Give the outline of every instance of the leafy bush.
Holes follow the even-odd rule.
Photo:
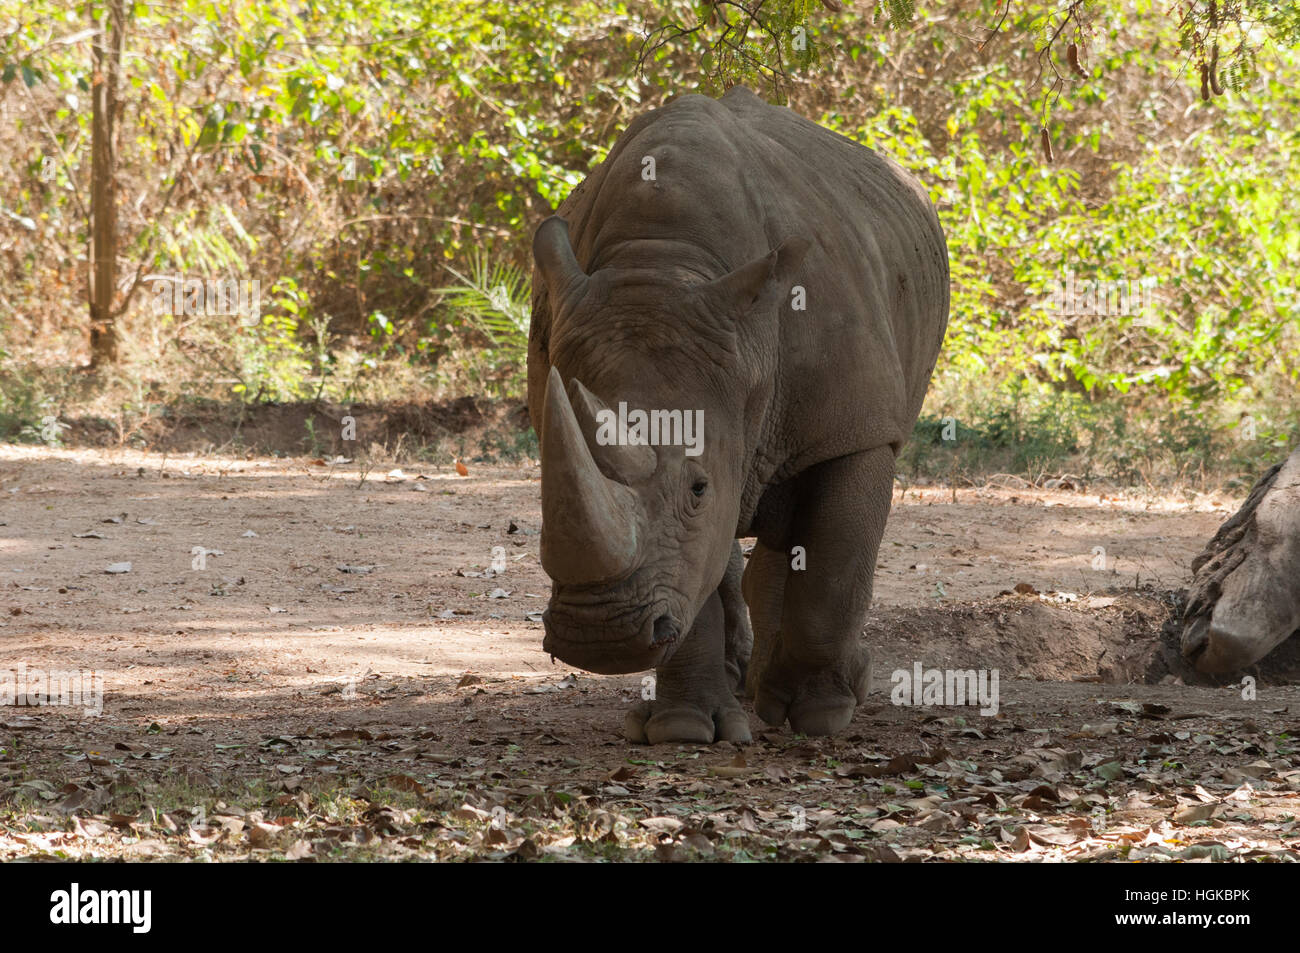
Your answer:
[[[708,36],[682,36],[644,59],[644,28],[708,10],[691,3],[317,0],[215,5],[186,0],[166,5],[131,4],[119,143],[126,293],[136,273],[258,279],[268,302],[253,328],[230,316],[151,314],[143,280],[121,324],[120,411],[196,395],[282,401],[420,386],[522,396],[529,236],[534,227],[601,158],[630,118],[669,96],[709,87]],[[1059,12],[1050,3],[1013,4],[1000,40],[982,52],[978,43],[1005,8],[992,0],[890,5],[831,16],[810,0],[782,0],[746,55],[785,58],[791,107],[893,157],[920,177],[938,206],[952,259],[952,320],[926,413],[978,431],[980,453],[1000,454],[1022,441],[1008,467],[1083,453],[1095,465],[1139,474],[1160,463],[1188,473],[1200,454],[1241,466],[1300,437],[1300,336],[1294,291],[1300,278],[1300,233],[1285,226],[1299,178],[1295,89],[1300,67],[1292,50],[1263,47],[1238,91],[1202,103],[1196,78],[1173,79],[1203,43],[1149,3],[1093,4],[1084,79],[1066,70],[1065,90],[1045,82],[1034,25]],[[0,179],[0,285],[4,290],[0,364],[20,380],[40,368],[74,365],[84,354],[84,277],[91,65],[83,12],[49,0],[32,0],[1,15],[0,162],[17,173]],[[1046,292],[1070,273],[1078,280],[1149,280],[1156,298],[1147,313],[1065,313]],[[0,408],[11,434],[32,423],[33,405],[16,390]],[[1285,39],[1300,18],[1282,7],[1267,13],[1269,32]],[[1054,163],[1039,148],[1044,123],[1054,146]],[[1137,439],[1154,441],[1155,457],[1140,454]],[[794,48],[794,28],[803,27],[807,50]],[[1236,439],[1245,418],[1257,436]]]

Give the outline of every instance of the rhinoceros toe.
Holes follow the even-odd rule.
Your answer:
[[[709,712],[702,708],[678,703],[670,706],[658,706],[652,702],[642,702],[629,711],[625,717],[624,734],[630,742],[640,744],[654,744],[676,742],[709,744],[719,740],[746,743],[752,740],[747,715],[736,703],[722,705],[717,711]]]
[[[843,731],[850,723],[857,705],[866,698],[870,681],[870,663],[865,651],[859,651],[843,662],[809,670],[796,665],[778,663],[771,665],[764,671],[755,699],[755,711],[764,722],[777,727],[788,721],[793,731],[808,735],[831,735]]]

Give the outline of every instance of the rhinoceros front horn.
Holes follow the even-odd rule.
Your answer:
[[[602,475],[581,430],[557,368],[550,368],[543,410],[543,431],[541,437],[543,523],[541,541],[541,560],[544,569],[553,580],[562,584],[589,584],[622,577],[633,569],[638,549],[637,500],[630,489]]]

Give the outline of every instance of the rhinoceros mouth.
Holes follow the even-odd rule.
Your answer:
[[[664,664],[681,642],[682,626],[669,614],[658,607],[644,614],[646,622],[635,627],[632,634],[624,637],[614,637],[607,626],[588,623],[565,609],[558,611],[553,607],[542,614],[545,631],[543,650],[559,660],[582,669],[600,674],[625,674],[649,670]],[[615,632],[627,632],[621,628]]]
[[[1264,657],[1286,638],[1282,635],[1261,640],[1255,632],[1244,637],[1225,626],[1216,624],[1212,616],[1204,616],[1187,625],[1182,638],[1182,654],[1199,672],[1210,675],[1222,675],[1247,668]]]

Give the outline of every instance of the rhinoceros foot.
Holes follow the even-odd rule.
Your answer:
[[[870,664],[867,650],[856,646],[845,658],[824,666],[809,668],[778,657],[764,670],[755,698],[755,711],[769,725],[780,726],[788,720],[793,731],[808,735],[832,735],[847,729],[858,704],[866,698],[870,681]]]
[[[728,692],[725,698],[718,698],[715,704],[705,700],[690,704],[668,700],[640,703],[626,714],[624,726],[625,735],[632,743],[653,744],[669,742],[706,743],[721,741],[748,743],[752,738],[746,713]]]
[[[711,743],[715,741],[750,742],[748,717],[733,694],[733,678],[724,664],[724,612],[719,594],[715,592],[705,603],[679,649],[656,672],[650,697],[628,712],[624,725],[625,736],[634,743],[653,744],[668,742]]]

